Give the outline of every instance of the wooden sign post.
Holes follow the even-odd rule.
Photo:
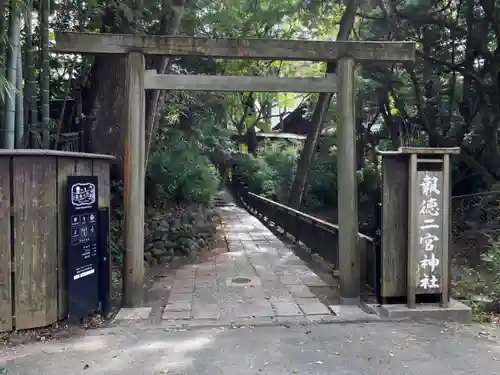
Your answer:
[[[379,152],[383,158],[382,229],[381,269],[379,299],[381,303],[396,303],[406,298],[407,307],[413,310],[416,306],[417,296],[435,296],[443,307],[447,307],[449,302],[449,262],[448,251],[450,231],[449,223],[451,192],[450,155],[460,153],[459,148],[438,148],[403,147],[396,151],[387,151]]]

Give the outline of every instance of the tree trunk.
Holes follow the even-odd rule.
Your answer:
[[[7,90],[11,92],[5,96],[5,108],[3,130],[3,146],[7,149],[13,149],[15,146],[15,122],[16,100],[15,90],[16,84],[16,78],[18,54],[18,50],[20,47],[20,28],[21,24],[20,13],[15,7],[15,3],[11,0],[10,4],[9,21],[9,28],[8,32],[11,45],[8,49],[7,58],[7,67],[6,76],[8,85]]]
[[[16,83],[16,104],[15,108],[16,112],[15,117],[15,147],[18,149],[24,148],[24,111],[23,106],[24,102],[23,91],[23,66],[22,61],[21,46],[19,46],[17,50],[17,60]]]
[[[127,111],[126,112],[127,99],[125,91],[125,82],[123,78],[126,74],[126,56],[114,55],[101,55],[95,57],[88,80],[90,89],[84,93],[83,102],[83,111],[87,118],[83,122],[82,127],[86,136],[83,151],[96,153],[109,154],[116,157],[116,161],[112,169],[113,176],[119,179],[123,177],[124,153],[124,145],[126,133]],[[134,19],[130,19],[127,14],[120,13],[121,9],[111,5],[104,10],[101,28],[101,33],[113,33],[120,34],[137,32]],[[121,6],[130,8],[132,16],[140,13],[133,11],[135,4],[127,2]]]
[[[148,96],[146,119],[146,165],[147,165],[149,153],[151,148],[155,132],[158,127],[165,109],[166,95],[166,90],[153,90]],[[185,0],[163,0],[163,15],[160,33],[166,35],[176,35],[179,29],[185,5]],[[168,56],[161,56],[157,61],[156,69],[159,74],[164,74],[168,72],[172,64],[172,59]]]
[[[307,180],[307,174],[311,166],[314,154],[324,122],[325,115],[328,110],[333,94],[329,93],[321,93],[318,98],[314,112],[311,121],[311,127],[307,137],[297,165],[297,170],[291,188],[289,200],[289,206],[296,209],[300,208]],[[348,40],[352,30],[356,14],[358,0],[348,0],[345,10],[340,22],[340,27],[337,37],[337,41]],[[335,73],[335,66],[330,73]]]
[[[113,169],[114,178],[121,178],[123,174],[123,165],[125,133],[127,117],[124,110],[126,103],[125,89],[123,79],[125,72],[125,58],[121,56],[105,55],[107,56],[96,56],[89,79],[91,87],[83,99],[84,103],[92,103],[89,107],[85,106],[83,110],[88,117],[83,126],[88,137],[85,143],[85,151],[92,152],[110,154],[116,157],[116,163]],[[101,33],[107,32],[120,34],[127,33],[137,33],[140,25],[137,19],[130,19],[129,13],[139,18],[141,5],[132,0],[124,3],[123,7],[131,10],[126,14],[121,14],[119,9],[109,6],[105,11],[102,21]],[[161,117],[156,115],[162,113],[164,108],[162,97],[164,91],[160,91],[155,105],[154,93],[147,93],[146,147],[151,144],[150,137],[154,134],[155,124],[158,124]],[[169,5],[172,12],[168,14],[172,27],[164,23],[163,30],[167,33],[176,33],[179,26],[183,8],[179,8],[179,2],[184,5],[184,0],[165,0],[164,6]],[[157,70],[162,73],[168,70],[171,63],[169,57],[161,57],[153,61]]]
[[[41,64],[40,81],[42,124],[42,148],[46,149],[50,149],[50,78],[49,49],[49,28],[50,0],[40,0],[40,8],[41,52]]]
[[[292,185],[289,200],[289,206],[296,209],[300,207],[307,180],[307,173],[311,166],[314,154],[321,131],[325,115],[328,109],[333,94],[329,93],[320,93],[311,121],[311,127],[306,139],[303,149],[298,160],[297,169]]]
[[[28,0],[27,4],[26,19],[26,25],[25,54],[26,79],[25,90],[25,116],[24,120],[27,125],[26,133],[25,144],[29,142],[31,137],[33,140],[31,147],[39,147],[40,136],[36,131],[38,124],[38,113],[36,93],[37,91],[36,72],[33,58],[34,54],[33,35],[32,20],[33,4],[33,0]]]
[[[0,0],[0,37],[3,37],[5,34],[6,20],[6,16],[7,12],[6,9],[8,4],[8,0]],[[5,43],[0,40],[0,79],[4,79],[6,71],[5,66],[6,66],[5,57]],[[5,92],[5,88],[3,84],[0,84],[0,121],[3,122],[4,118]]]

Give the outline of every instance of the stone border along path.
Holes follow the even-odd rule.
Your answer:
[[[328,287],[320,277],[308,268],[306,264],[296,256],[289,246],[276,237],[265,225],[245,210],[235,205],[225,192],[226,205],[217,208],[225,235],[229,251],[217,254],[209,260],[199,264],[188,265],[178,269],[170,281],[170,292],[167,303],[162,310],[152,314],[154,307],[122,308],[116,316],[113,323],[119,325],[129,325],[149,327],[159,325],[163,327],[180,328],[255,325],[298,324],[380,320],[377,316],[366,313],[358,307],[346,306],[326,306],[308,287]]]

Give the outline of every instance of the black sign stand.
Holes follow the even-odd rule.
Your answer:
[[[101,312],[106,318],[110,311],[110,289],[111,281],[110,264],[109,241],[109,208],[105,207],[99,209],[99,252],[99,273],[100,277],[99,284],[99,297],[101,304]]]
[[[98,200],[98,181],[96,176],[68,176],[67,187],[68,237],[67,262],[67,277],[68,315],[70,320],[75,321],[97,311],[99,307],[99,264],[98,247],[99,223]]]

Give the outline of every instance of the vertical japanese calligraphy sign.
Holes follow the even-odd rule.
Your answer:
[[[443,171],[430,171],[420,170],[417,172],[418,194],[418,213],[417,228],[413,229],[417,231],[416,255],[416,294],[439,294],[442,289],[442,267],[443,245],[443,201],[444,203],[443,175]]]

